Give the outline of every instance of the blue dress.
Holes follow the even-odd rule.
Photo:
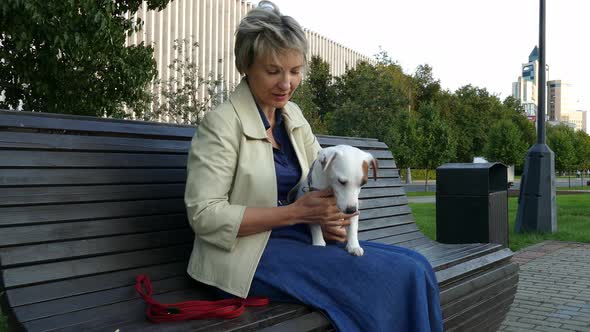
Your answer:
[[[442,317],[440,308],[438,283],[431,265],[421,254],[406,248],[364,241],[359,242],[364,249],[364,255],[360,257],[352,256],[344,249],[344,245],[329,243],[326,247],[312,246],[308,225],[299,224],[292,226],[274,229],[257,268],[249,295],[270,297],[271,301],[300,302],[315,308],[324,313],[337,329],[344,332],[361,331],[442,331]],[[273,134],[281,149],[274,149],[279,203],[286,197],[287,193],[298,181],[301,171],[296,157],[283,125],[281,111],[277,110]],[[261,111],[261,118],[267,129],[268,122]]]

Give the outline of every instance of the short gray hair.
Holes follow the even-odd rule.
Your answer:
[[[269,55],[274,56],[278,52],[289,50],[295,50],[301,52],[304,60],[304,66],[307,62],[307,52],[308,46],[304,31],[295,19],[289,16],[282,15],[276,5],[269,1],[261,1],[256,8],[250,11],[241,21],[236,31],[236,39],[234,53],[236,58],[235,63],[238,70],[241,74],[245,74],[246,70],[252,65],[257,55]]]

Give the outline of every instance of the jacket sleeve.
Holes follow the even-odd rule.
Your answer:
[[[221,110],[216,110],[208,113],[198,128],[192,140],[187,161],[187,179],[185,191],[185,202],[189,222],[196,235],[202,240],[228,251],[232,250],[236,242],[238,232],[246,207],[238,205],[230,205],[228,199],[235,173],[240,141],[240,132],[235,124],[231,125],[223,116]]]

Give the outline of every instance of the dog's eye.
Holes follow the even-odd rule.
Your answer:
[[[345,180],[340,179],[338,180],[341,185],[345,186],[347,183],[347,181]]]

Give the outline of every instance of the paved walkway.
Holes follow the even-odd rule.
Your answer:
[[[590,244],[585,244],[566,242],[548,241],[524,249],[516,253],[513,259],[520,264],[519,282],[517,294],[508,314],[499,331],[541,331],[545,332],[558,331],[590,331]]]

